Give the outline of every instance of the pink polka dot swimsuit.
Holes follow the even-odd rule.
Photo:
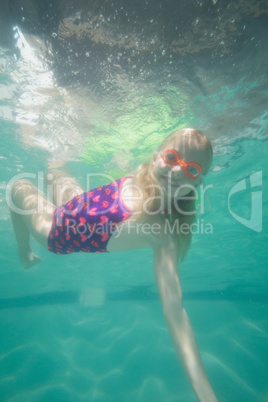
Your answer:
[[[111,236],[116,229],[118,224],[131,216],[132,212],[125,205],[121,199],[121,194],[122,186],[127,177],[124,177],[106,185],[99,187],[75,197],[64,205],[57,207],[54,213],[51,229],[48,238],[48,249],[52,252],[59,254],[66,254],[74,252],[107,252],[107,245]]]

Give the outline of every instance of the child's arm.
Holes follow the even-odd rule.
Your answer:
[[[191,324],[182,303],[182,293],[177,269],[178,261],[178,252],[175,248],[169,249],[163,247],[154,251],[154,270],[157,284],[163,308],[165,319],[172,339],[178,356],[181,362],[199,401],[206,402],[215,402],[217,399],[211,387],[202,362]]]

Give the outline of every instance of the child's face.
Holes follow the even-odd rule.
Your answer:
[[[206,170],[208,162],[208,158],[207,151],[191,144],[184,142],[179,143],[177,142],[168,147],[167,149],[172,149],[176,151],[183,162],[194,162],[200,165],[201,169],[201,173],[196,178],[189,177],[181,164],[171,165],[168,164],[161,158],[164,151],[157,154],[153,160],[153,174],[159,183],[162,189],[173,197],[181,197],[186,195],[194,188],[198,187],[202,180],[202,171]]]

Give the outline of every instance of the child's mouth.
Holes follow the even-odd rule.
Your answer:
[[[172,187],[174,187],[179,188],[180,186],[181,185],[177,183],[173,183],[169,177],[167,176],[162,176],[162,177],[165,181],[166,182]]]

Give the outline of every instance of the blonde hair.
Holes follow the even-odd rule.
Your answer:
[[[159,195],[157,190],[159,185],[153,174],[153,163],[154,158],[152,158],[151,162],[141,164],[135,171],[133,179],[133,184],[139,187],[143,194],[143,198],[137,207],[140,219],[146,214],[143,206],[146,201],[146,211],[152,211],[159,208],[157,195]],[[207,162],[206,166],[202,167],[202,175],[206,175],[212,163],[213,157],[213,152],[211,144],[209,140],[201,131],[195,129],[185,128],[174,132],[167,136],[157,149],[158,153],[174,146],[177,141],[181,147],[188,143],[193,147],[207,151]],[[184,201],[182,198],[178,203],[179,208],[175,208],[173,204],[169,218],[172,218],[172,222],[178,220],[180,229],[183,224],[186,222],[189,228],[195,221],[196,215],[195,199],[196,193],[192,190]],[[186,235],[179,229],[180,257],[181,262],[184,259],[190,247],[192,235],[190,231]],[[180,211],[185,212],[185,213],[178,212]]]

